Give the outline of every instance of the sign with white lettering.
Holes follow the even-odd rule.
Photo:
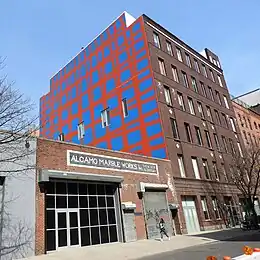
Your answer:
[[[150,163],[139,161],[123,159],[115,157],[111,157],[94,154],[80,152],[69,150],[67,150],[67,164],[70,166],[74,166],[92,168],[98,168],[107,170],[111,170],[128,172],[132,172],[148,174],[158,174],[158,164]]]

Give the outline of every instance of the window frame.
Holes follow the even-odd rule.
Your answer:
[[[205,119],[205,116],[202,104],[200,101],[197,101],[198,112],[199,112],[201,118]]]
[[[186,171],[184,162],[184,158],[182,154],[177,154],[177,159],[179,168],[180,174],[182,178],[186,178]]]
[[[173,138],[175,139],[179,139],[179,134],[178,125],[176,119],[171,117],[170,120],[172,130]]]
[[[179,105],[182,111],[186,111],[184,100],[182,93],[178,92],[177,93],[177,97]]]
[[[193,157],[191,157],[193,172],[196,179],[201,179],[199,168],[198,162],[198,158],[196,157],[191,156]]]
[[[78,140],[82,140],[83,139],[85,135],[85,131],[84,126],[85,128],[84,123],[84,121],[83,121],[79,123],[77,127],[78,136]]]
[[[200,73],[200,69],[198,61],[195,59],[194,60],[194,64],[195,70],[199,73]]]
[[[122,101],[122,107],[124,119],[125,118],[129,116],[128,104],[127,103],[127,98],[123,98]]]
[[[176,52],[178,61],[183,62],[183,60],[182,53],[180,48],[176,46]]]
[[[202,159],[202,165],[204,172],[206,180],[212,180],[212,179],[208,163],[208,160],[206,159]]]
[[[191,97],[187,97],[188,103],[190,114],[195,115],[196,115],[195,111],[194,102],[193,104],[193,99]]]
[[[186,135],[186,141],[189,143],[193,143],[193,140],[191,131],[190,124],[186,122],[184,122],[184,126]]]
[[[110,124],[110,112],[109,107],[101,111],[101,118],[102,128],[105,128],[109,126]]]
[[[216,145],[217,150],[220,151],[221,150],[220,147],[219,139],[217,133],[213,133],[214,140]]]
[[[214,161],[212,163],[212,167],[214,174],[214,178],[215,176],[216,181],[220,181],[220,177],[217,165],[217,163],[218,162]]]
[[[182,71],[181,70],[182,75],[182,79],[184,87],[189,88],[189,84],[188,79],[186,72]]]
[[[202,71],[203,69],[203,74],[207,79],[208,77],[207,69],[205,64],[202,64],[202,69],[203,67]]]
[[[207,221],[211,220],[211,219],[208,207],[207,200],[206,196],[201,196],[201,207],[204,215],[204,219]]]
[[[164,86],[164,93],[165,101],[167,105],[167,106],[171,106],[173,105],[172,100],[170,88],[168,86],[164,85],[163,88]]]
[[[210,136],[210,132],[208,130],[204,130],[205,135],[206,139],[207,147],[210,149],[212,149],[212,142]]]
[[[166,40],[166,47],[167,53],[171,56],[175,56],[173,54],[173,50],[172,45],[170,41]]]
[[[63,132],[61,132],[60,134],[59,132],[58,139],[60,141],[65,141],[65,136]]]
[[[199,127],[198,126],[194,126],[196,134],[197,140],[197,144],[201,146],[203,146],[203,140],[201,132]]]
[[[161,49],[161,46],[159,34],[155,32],[153,32],[153,42],[156,47],[160,49]]]
[[[192,68],[191,60],[189,54],[185,52],[186,65],[190,68]]]
[[[166,69],[164,61],[164,59],[163,59],[159,57],[158,56],[159,71],[161,75],[167,76]]]
[[[192,76],[191,77],[191,84],[194,91],[194,92],[198,93],[199,92],[198,89],[197,83],[195,78]]]

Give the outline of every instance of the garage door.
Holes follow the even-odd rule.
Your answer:
[[[71,181],[54,181],[47,184],[46,195],[46,247],[47,251],[56,250],[65,247],[85,246],[92,245],[115,242],[119,241],[119,232],[120,226],[119,213],[118,193],[117,191],[118,187],[116,184],[75,182]]]
[[[148,239],[155,239],[160,237],[159,227],[158,225],[160,218],[164,218],[165,224],[168,234],[172,235],[172,220],[171,222],[166,196],[166,192],[162,191],[146,191],[144,194],[144,204],[145,214],[146,228]]]
[[[200,231],[200,225],[199,225],[197,213],[194,198],[190,197],[188,197],[182,200],[182,204],[185,220],[188,234],[195,233]]]

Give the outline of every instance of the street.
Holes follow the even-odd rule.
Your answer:
[[[207,256],[213,255],[221,259],[226,255],[233,257],[235,257],[243,254],[242,249],[243,251],[243,246],[247,245],[253,247],[260,247],[260,232],[255,234],[247,234],[245,231],[245,235],[231,239],[227,239],[226,241],[214,242],[209,244],[198,246],[194,246],[189,248],[176,250],[169,252],[148,257],[140,258],[140,260],[156,260],[160,259],[167,260],[186,260],[190,259],[195,260],[205,260]]]

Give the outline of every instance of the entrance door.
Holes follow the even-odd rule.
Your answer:
[[[199,225],[197,213],[194,199],[192,198],[187,198],[182,201],[183,210],[186,224],[188,234],[193,233],[199,232],[200,230],[200,225]]]
[[[137,240],[136,230],[135,219],[134,211],[129,211],[125,210],[124,213],[123,217],[124,221],[124,225],[125,237],[126,242],[132,242]]]
[[[57,249],[60,248],[78,246],[80,245],[80,241],[79,222],[79,218],[78,209],[63,209],[61,210],[56,210],[56,241]]]

